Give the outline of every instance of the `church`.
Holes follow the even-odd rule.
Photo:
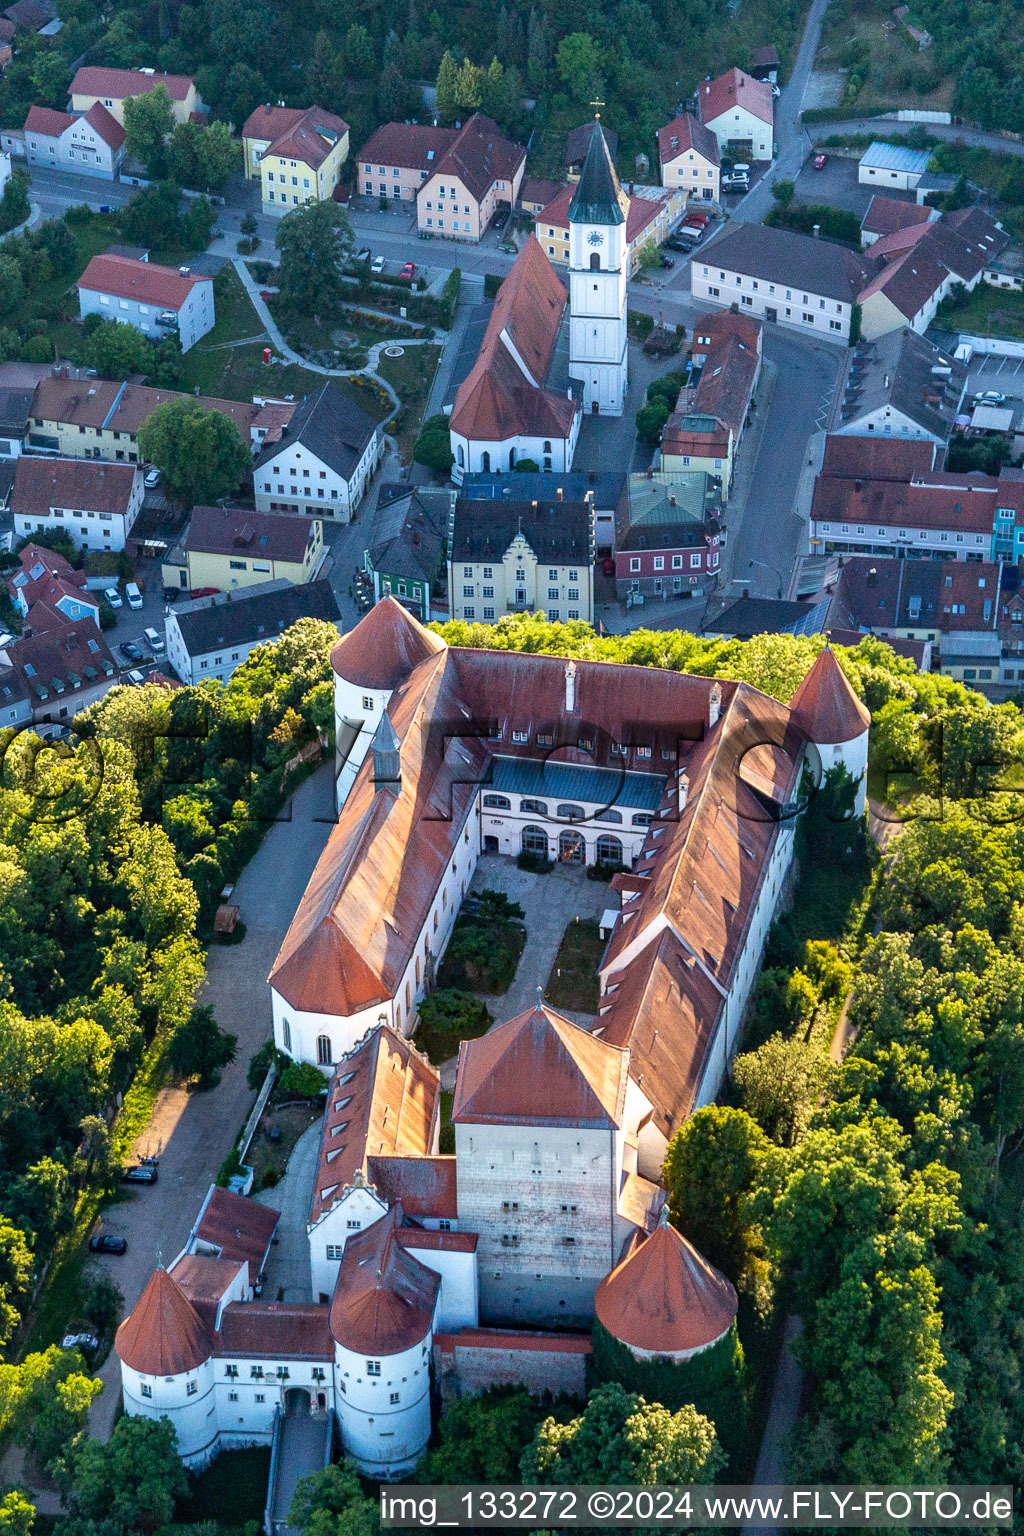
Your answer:
[[[807,782],[842,764],[857,785],[856,814],[863,814],[869,715],[827,646],[786,705],[743,683],[627,665],[449,646],[389,597],[334,646],[338,818],[269,975],[276,1045],[290,1058],[318,1064],[329,1087],[306,1217],[310,1281],[301,1298],[267,1301],[261,1295],[278,1212],[224,1190],[212,1189],[179,1256],[153,1276],[116,1336],[126,1413],[172,1420],[184,1461],[200,1467],[222,1447],[273,1442],[296,1415],[318,1418],[368,1477],[399,1478],[415,1467],[431,1432],[431,1382],[445,1395],[507,1383],[583,1396],[594,1319],[638,1360],[685,1362],[729,1337],[738,1306],[732,1285],[667,1224],[661,1170],[668,1141],[693,1110],[714,1100],[742,1034],[743,1014],[793,857],[794,826]],[[440,1153],[441,1076],[416,1049],[414,1024],[480,855],[527,850],[583,865],[612,861],[619,909],[601,962],[598,1017],[586,1028],[543,1001],[460,1046],[450,1112],[455,1152]]]
[[[457,390],[449,419],[454,481],[460,485],[466,473],[510,471],[519,460],[530,459],[542,470],[569,472],[583,414],[622,415],[627,387],[627,289],[629,256],[625,230],[628,201],[619,183],[600,123],[595,120],[583,169],[568,211],[570,237],[568,355],[563,355],[563,320],[568,296],[562,282],[532,233],[499,290],[474,365]]]

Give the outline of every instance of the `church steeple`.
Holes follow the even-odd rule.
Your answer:
[[[619,182],[599,119],[595,118],[583,169],[568,210],[568,221],[589,225],[618,225],[626,222],[628,202]]]
[[[627,287],[630,260],[628,222],[630,203],[620,185],[601,123],[595,118],[580,179],[569,205],[570,376],[582,383],[584,412],[621,416],[627,389]]]

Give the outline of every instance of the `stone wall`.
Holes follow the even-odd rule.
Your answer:
[[[447,1402],[454,1397],[479,1393],[496,1386],[521,1386],[538,1395],[546,1391],[584,1398],[586,1362],[591,1352],[591,1339],[584,1335],[518,1333],[514,1331],[468,1329],[456,1334],[437,1334],[434,1338],[434,1366],[443,1401]]]

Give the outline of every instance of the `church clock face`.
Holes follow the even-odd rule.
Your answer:
[[[592,247],[597,247],[603,244],[603,234],[597,230],[593,230],[588,236],[588,242]]]

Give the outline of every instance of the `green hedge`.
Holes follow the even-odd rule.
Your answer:
[[[866,119],[880,117],[898,110],[895,106],[887,105],[871,109],[858,109],[856,103],[844,105],[806,110],[801,113],[801,119],[804,125],[819,122],[829,122]]]
[[[766,225],[785,228],[806,234],[812,234],[816,224],[823,238],[850,244],[859,249],[860,243],[860,220],[855,213],[825,205],[810,205],[794,203],[785,208],[776,205],[763,220]]]

